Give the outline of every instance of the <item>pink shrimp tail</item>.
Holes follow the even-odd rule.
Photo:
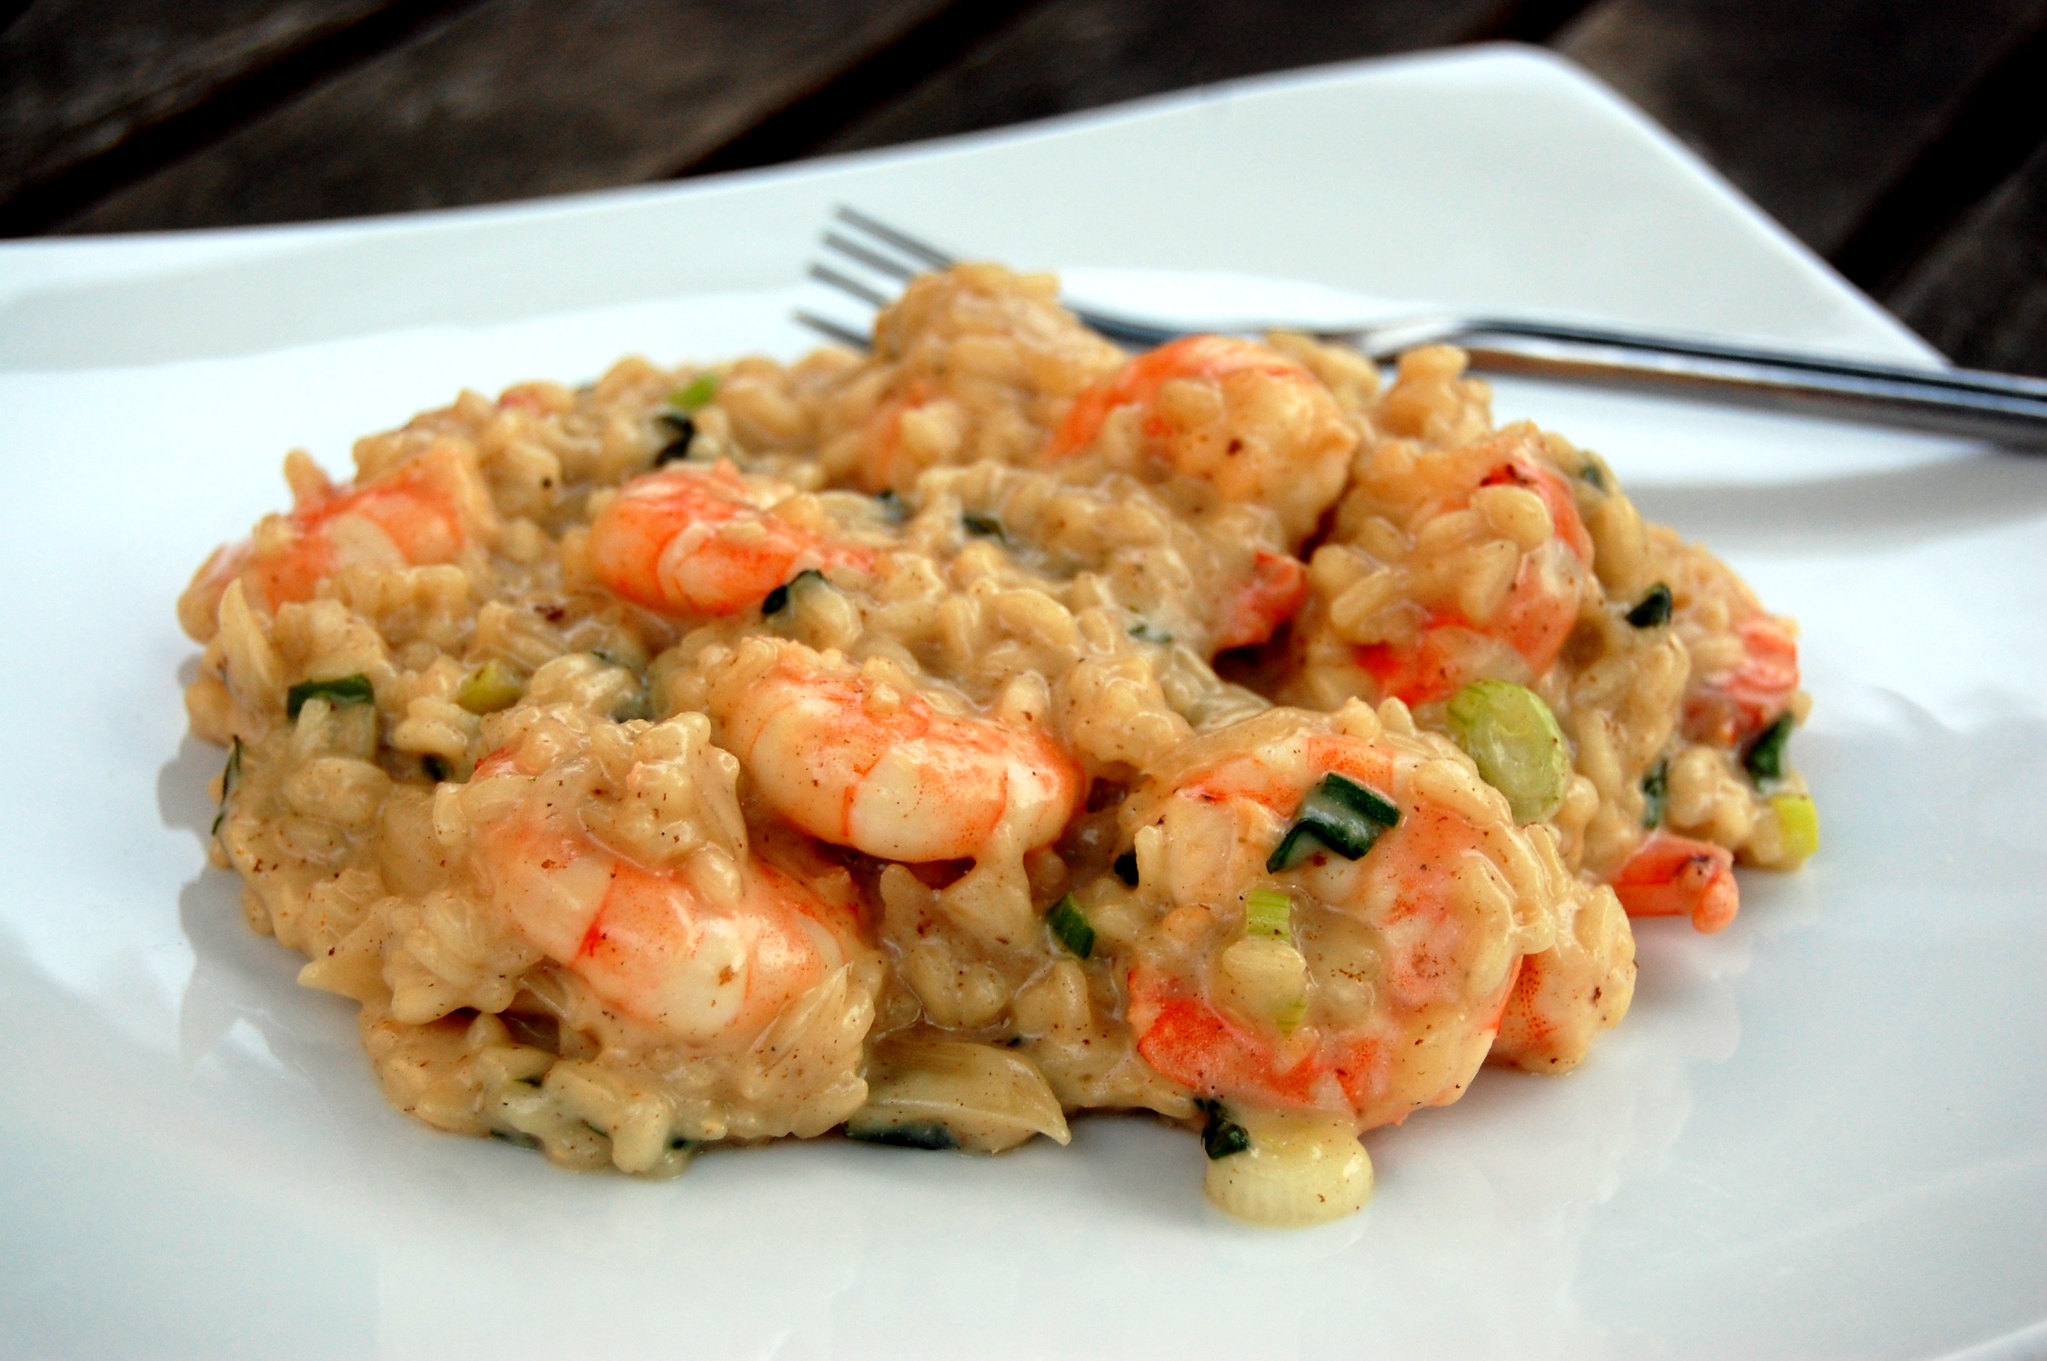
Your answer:
[[[1630,917],[1689,916],[1697,930],[1705,934],[1722,930],[1736,917],[1739,906],[1739,889],[1733,874],[1733,853],[1718,845],[1660,831],[1650,836],[1622,866],[1612,885]]]

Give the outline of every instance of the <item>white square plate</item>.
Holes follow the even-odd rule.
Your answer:
[[[185,738],[177,685],[195,651],[176,630],[171,602],[203,553],[285,499],[275,467],[293,444],[343,470],[350,437],[528,375],[580,379],[634,349],[667,360],[803,348],[786,315],[817,226],[843,200],[1016,265],[1069,265],[1078,290],[1128,304],[1327,315],[1380,297],[1536,309],[1923,360],[1924,348],[1630,109],[1550,57],[1487,49],[1264,80],[927,148],[527,206],[274,230],[0,245],[0,409],[7,437],[0,728],[14,773],[0,894],[0,1060],[14,1085],[0,1112],[0,1334],[9,1353],[42,1356],[1471,1356],[2036,1356],[2047,1352],[2047,617],[2047,464],[1952,442],[1535,385],[1499,385],[1502,416],[1530,415],[1606,453],[1646,510],[1721,549],[1775,607],[1800,616],[1815,717],[1794,748],[1819,797],[1826,844],[1799,876],[1746,875],[1742,917],[1719,937],[1645,922],[1635,1010],[1578,1073],[1557,1081],[1488,1070],[1463,1102],[1369,1137],[1381,1188],[1362,1216],[1294,1234],[1243,1228],[1205,1206],[1197,1141],[1136,1118],[1079,1120],[1074,1144],[976,1160],[826,1142],[711,1154],[672,1184],[560,1173],[524,1150],[438,1135],[387,1109],[360,1053],[348,1004],[294,986],[295,958],[242,926],[233,879],[203,863],[215,751]]]

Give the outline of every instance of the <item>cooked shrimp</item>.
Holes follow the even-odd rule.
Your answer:
[[[1204,1097],[1273,1108],[1340,1113],[1364,1130],[1459,1096],[1491,1046],[1523,956],[1552,946],[1565,876],[1552,851],[1545,860],[1513,824],[1506,806],[1445,739],[1387,729],[1359,702],[1331,718],[1280,709],[1191,743],[1169,785],[1141,793],[1131,804],[1141,887],[1165,913],[1137,950],[1129,1012],[1140,1052],[1157,1070]],[[1382,809],[1381,831],[1354,859],[1325,841],[1290,868],[1285,846],[1331,777],[1342,777],[1362,803]]]
[[[1309,591],[1305,565],[1292,556],[1260,550],[1255,554],[1250,577],[1232,586],[1224,601],[1213,646],[1217,651],[1263,643],[1298,612]]]
[[[1543,540],[1524,546],[1511,582],[1499,605],[1483,618],[1471,619],[1456,604],[1440,603],[1429,607],[1413,641],[1365,643],[1354,650],[1355,661],[1374,680],[1378,695],[1416,705],[1447,697],[1471,679],[1492,678],[1525,682],[1541,676],[1554,663],[1577,620],[1579,599],[1590,576],[1591,540],[1578,514],[1572,492],[1562,476],[1513,443],[1505,441],[1504,456],[1460,500],[1435,508],[1433,515],[1464,509],[1485,487],[1520,487],[1540,497],[1552,530]]]
[[[743,1048],[846,964],[857,940],[853,919],[758,860],[738,864],[736,882],[702,884],[687,870],[653,870],[608,848],[589,833],[572,804],[553,797],[546,781],[528,778],[529,791],[481,828],[474,841],[474,861],[493,903],[536,948],[577,975],[599,998],[625,1015],[687,1043],[728,1050]],[[521,777],[511,755],[501,750],[479,764],[473,782]]]
[[[943,711],[905,684],[787,640],[749,639],[711,685],[710,711],[723,727],[723,744],[737,756],[768,805],[811,835],[885,859],[915,863],[984,856],[998,846],[1016,854],[1051,842],[1065,828],[1084,785],[1074,760],[1036,726]]]
[[[1763,732],[1786,711],[1798,689],[1800,678],[1796,640],[1788,621],[1759,613],[1743,622],[1735,631],[1743,646],[1743,656],[1736,665],[1693,679],[1687,688],[1683,713],[1683,729],[1688,738],[1732,749]]]
[[[267,517],[251,539],[217,549],[199,570],[178,604],[181,621],[194,638],[210,638],[220,599],[232,581],[245,578],[248,590],[273,610],[283,603],[310,600],[321,582],[350,566],[428,565],[449,562],[493,532],[497,518],[473,457],[451,444],[435,444],[426,453],[360,485],[332,487],[303,456],[294,455],[293,476],[306,479],[296,505],[288,515]]]
[[[1310,531],[1340,491],[1359,434],[1322,381],[1301,364],[1264,345],[1232,337],[1205,335],[1180,339],[1130,360],[1118,373],[1081,393],[1046,445],[1042,458],[1057,463],[1093,445],[1116,409],[1136,407],[1146,464],[1207,483],[1224,502],[1262,502],[1277,512],[1284,531],[1295,543]]]
[[[604,585],[629,600],[656,611],[683,616],[725,616],[751,607],[804,568],[872,567],[874,552],[855,544],[834,541],[773,514],[771,508],[794,490],[772,479],[742,474],[726,460],[708,467],[674,463],[626,483],[592,526],[588,543],[592,567]]]
[[[1733,854],[1725,847],[1659,830],[1648,837],[1620,868],[1612,884],[1629,916],[1688,916],[1698,931],[1709,933],[1723,929],[1736,917],[1739,907],[1739,889],[1733,873]]]

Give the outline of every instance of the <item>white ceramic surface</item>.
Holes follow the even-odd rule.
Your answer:
[[[1198,307],[1367,305],[1354,294],[1553,309],[1916,358],[1925,351],[1625,106],[1550,58],[1494,50],[1269,80],[983,138],[705,184],[357,225],[0,247],[0,416],[8,490],[0,509],[0,723],[15,789],[0,829],[0,1062],[14,1083],[0,1111],[0,1353],[28,1356],[1153,1356],[2008,1357],[2047,1355],[2047,843],[2047,465],[1966,445],[1539,386],[1501,384],[1501,413],[1533,416],[1605,451],[1646,509],[1721,548],[1774,606],[1800,616],[1815,716],[1793,747],[1821,802],[1825,848],[1800,876],[1746,876],[1742,917],[1719,937],[1647,922],[1634,1013],[1566,1080],[1487,1072],[1464,1102],[1370,1137],[1381,1189],[1362,1216],[1290,1235],[1236,1226],[1203,1204],[1196,1142],[1139,1120],[1083,1119],[1073,1143],[984,1160],[825,1143],[709,1155],[673,1184],[562,1174],[521,1149],[436,1135],[385,1108],[360,1053],[347,1003],[293,986],[294,958],[241,925],[233,880],[203,865],[215,751],[185,738],[176,688],[195,651],[174,628],[171,601],[202,554],[284,499],[276,464],[293,444],[343,468],[348,440],[472,386],[590,374],[632,349],[669,359],[803,345],[785,315],[817,221],[841,198],[1014,262],[1067,264],[1097,294]]]

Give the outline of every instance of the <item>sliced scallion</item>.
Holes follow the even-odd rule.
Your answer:
[[[846,1128],[847,1137],[862,1142],[929,1151],[949,1150],[958,1147],[958,1142],[950,1129],[936,1122],[917,1122],[904,1124],[856,1128],[850,1125]]]
[[[1246,895],[1246,934],[1281,941],[1291,941],[1291,923],[1292,897],[1283,891],[1272,889],[1254,889]]]
[[[1229,1119],[1226,1109],[1220,1102],[1210,1099],[1197,1099],[1195,1105],[1205,1116],[1202,1140],[1204,1151],[1210,1160],[1214,1161],[1247,1151],[1251,1145],[1249,1133],[1243,1126]]]
[[[1355,861],[1369,851],[1380,835],[1397,824],[1400,810],[1382,796],[1340,774],[1329,773],[1307,794],[1296,812],[1295,820],[1266,863],[1267,872],[1276,873],[1295,868],[1322,849]]]
[[[1174,635],[1151,624],[1147,621],[1140,620],[1137,624],[1130,627],[1128,631],[1129,636],[1141,642],[1169,645],[1174,641]]]
[[[1673,596],[1668,586],[1660,582],[1655,584],[1625,616],[1627,623],[1638,629],[1647,629],[1661,627],[1670,623],[1673,611]]]
[[[1047,912],[1046,921],[1053,934],[1066,949],[1078,958],[1085,960],[1091,956],[1096,933],[1081,910],[1075,897],[1070,893],[1061,897]]]
[[[222,776],[222,788],[219,809],[210,829],[210,834],[218,834],[226,816],[229,798],[240,778],[243,753],[242,745],[238,736],[231,739],[231,745]]]
[[[513,706],[524,693],[524,681],[516,670],[500,659],[493,658],[486,661],[465,678],[456,695],[457,704],[470,713],[480,715],[496,712]]]
[[[1787,713],[1780,716],[1750,743],[1742,758],[1743,766],[1758,783],[1783,779],[1785,748],[1794,724],[1791,715]]]
[[[1642,777],[1641,786],[1644,802],[1642,825],[1646,828],[1655,828],[1663,822],[1667,806],[1668,760],[1659,762]]]
[[[659,467],[671,462],[686,459],[697,432],[695,423],[691,416],[675,411],[662,412],[659,419],[671,429],[674,437],[655,455],[654,466]]]
[[[1001,520],[996,516],[971,511],[962,513],[962,524],[969,533],[979,536],[994,538],[1000,542],[1008,542],[1006,528]]]
[[[814,579],[821,582],[825,580],[822,572],[816,569],[804,569],[796,574],[790,581],[771,590],[763,600],[761,608],[763,616],[770,616],[778,613],[789,604],[793,590],[807,579]]]
[[[337,678],[309,680],[291,686],[287,693],[287,717],[296,720],[308,699],[322,698],[335,705],[354,703],[375,703],[374,688],[365,674],[357,673]]]
[[[1819,846],[1819,829],[1816,808],[1810,796],[1799,794],[1777,794],[1768,800],[1776,818],[1780,840],[1787,857],[1795,861],[1801,861],[1813,854]]]
[[[715,398],[719,385],[719,379],[716,374],[707,372],[698,375],[683,387],[671,393],[667,398],[668,404],[686,415],[693,415],[707,405]]]
[[[1452,736],[1473,760],[1482,778],[1506,796],[1516,822],[1526,824],[1550,817],[1562,803],[1571,772],[1570,755],[1559,725],[1546,703],[1528,688],[1498,680],[1479,680],[1463,686],[1448,703],[1446,714]]]

